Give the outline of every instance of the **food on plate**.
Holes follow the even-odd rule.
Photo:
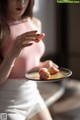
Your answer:
[[[51,76],[59,72],[59,69],[54,67],[55,66],[52,66],[48,68],[41,68],[39,69],[39,73],[40,79],[42,79],[47,80],[51,78]]]
[[[59,69],[53,66],[50,66],[48,69],[48,70],[51,75],[55,74],[59,72]]]
[[[47,79],[47,81],[50,77],[50,74],[47,68],[40,68],[39,71],[40,79],[45,79],[43,80]]]

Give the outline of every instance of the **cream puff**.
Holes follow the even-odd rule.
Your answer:
[[[40,79],[45,79],[43,80],[48,79],[50,78],[50,74],[47,68],[40,68],[39,71]]]
[[[54,74],[58,73],[59,71],[59,69],[53,66],[52,66],[48,68],[48,70],[51,75]]]

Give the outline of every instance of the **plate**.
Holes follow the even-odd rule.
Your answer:
[[[51,75],[50,79],[46,80],[40,79],[39,72],[37,71],[30,72],[25,74],[25,77],[29,80],[40,82],[55,82],[60,80],[64,80],[62,79],[67,78],[71,76],[72,75],[72,71],[66,68],[59,68],[59,72],[55,74]]]

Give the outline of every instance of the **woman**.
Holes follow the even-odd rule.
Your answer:
[[[40,60],[43,54],[45,49],[43,41],[40,39],[44,38],[45,34],[44,33],[40,33],[41,31],[41,23],[38,19],[33,17],[32,12],[32,10],[34,2],[33,0],[0,0],[0,113],[7,113],[7,119],[10,120],[52,120],[52,119],[48,110],[42,98],[41,97],[37,88],[36,82],[30,81],[25,79],[25,73],[30,71],[34,69],[38,69],[41,67],[48,67],[54,65],[52,66],[59,67],[52,62],[53,61],[48,60],[44,62],[40,62]]]

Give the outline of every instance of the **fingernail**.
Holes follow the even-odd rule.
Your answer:
[[[37,30],[33,31],[36,32],[37,32]]]
[[[37,34],[37,36],[40,36],[40,34]]]
[[[37,44],[40,40],[41,39],[35,39],[35,41]]]

